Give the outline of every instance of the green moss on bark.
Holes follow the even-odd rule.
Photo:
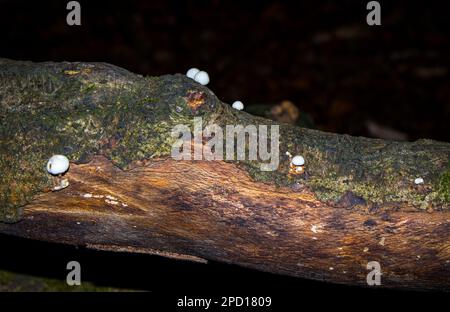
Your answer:
[[[279,186],[293,186],[297,184],[307,187],[314,191],[317,197],[322,201],[337,202],[348,190],[364,199],[369,203],[407,203],[418,209],[434,208],[439,209],[449,209],[450,197],[445,196],[450,188],[446,174],[439,178],[449,162],[450,156],[450,144],[429,140],[421,140],[414,142],[397,142],[335,134],[283,124],[280,127],[280,164],[277,171],[269,172],[261,171],[257,161],[240,161],[239,164],[248,171],[255,180],[267,183],[273,183]],[[265,119],[255,117],[244,112],[237,111],[225,105],[217,122],[223,126],[227,124],[240,124],[244,126],[252,124],[264,124],[271,126],[275,122]],[[284,153],[288,152],[293,155],[302,155],[306,161],[305,167],[306,174],[295,176],[289,175],[290,158]],[[421,185],[417,185],[413,182],[417,178],[423,178],[425,182]]]
[[[182,75],[170,75],[158,77],[143,77],[114,66],[102,63],[42,63],[20,62],[0,59],[0,212],[0,221],[14,222],[20,219],[23,206],[37,194],[52,187],[53,179],[45,170],[47,160],[54,154],[65,154],[73,163],[87,162],[95,154],[103,154],[123,170],[134,160],[169,156],[174,139],[170,132],[176,124],[184,124],[192,128],[194,116],[202,117],[204,125],[215,123],[222,125],[275,125],[273,121],[235,110],[223,103],[207,88]],[[345,192],[350,191],[372,203],[397,202],[408,203],[419,209],[434,208],[447,209],[450,203],[449,188],[449,175],[450,144],[426,140],[409,143],[393,142],[339,135],[285,125],[280,125],[280,164],[277,171],[264,172],[259,169],[260,162],[243,160],[238,162],[257,181],[284,186],[299,184],[311,188],[322,201],[337,201]],[[290,159],[285,155],[286,151],[304,156],[306,160],[306,174],[299,176],[288,175]],[[414,178],[424,178],[424,185],[414,185]]]
[[[436,187],[437,191],[437,198],[442,201],[445,202],[450,202],[450,165],[449,165],[446,171],[440,177]]]
[[[182,75],[155,77],[143,77],[111,65],[100,63],[43,63],[17,62],[0,59],[0,170],[1,174],[0,179],[0,221],[14,222],[20,219],[22,207],[41,191],[52,188],[53,179],[45,170],[47,160],[54,154],[64,154],[74,163],[87,162],[95,154],[103,154],[109,158],[119,167],[125,169],[129,163],[135,160],[169,155],[173,139],[170,135],[171,129],[177,124],[192,124],[194,116],[208,116],[217,111],[218,100],[212,96],[206,97],[203,106],[194,110],[189,105],[187,98],[190,91],[210,94],[209,90]]]

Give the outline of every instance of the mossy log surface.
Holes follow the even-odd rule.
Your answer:
[[[0,222],[0,232],[30,238],[117,251],[142,252],[196,261],[216,260],[276,273],[346,284],[366,285],[367,266],[368,261],[379,261],[382,272],[382,286],[409,289],[450,289],[450,144],[428,140],[412,142],[396,142],[334,134],[280,124],[280,165],[276,171],[260,171],[259,161],[176,161],[170,157],[172,142],[171,129],[178,124],[193,126],[193,117],[202,117],[203,125],[274,125],[275,122],[235,110],[221,101],[207,88],[180,74],[157,77],[143,77],[105,63],[33,63],[0,59]],[[64,176],[71,184],[61,191],[50,191],[62,178],[49,175],[45,170],[47,161],[52,154],[64,154],[71,160],[71,168]],[[289,175],[290,160],[285,151],[305,156],[305,174]],[[414,184],[415,178],[423,178],[424,184]]]

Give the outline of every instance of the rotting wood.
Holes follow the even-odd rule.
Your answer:
[[[1,217],[0,232],[35,239],[120,251],[159,253],[177,258],[201,261],[208,259],[235,264],[275,273],[347,284],[366,285],[367,266],[368,261],[379,261],[382,271],[382,286],[411,289],[449,289],[450,270],[449,209],[450,170],[449,166],[450,144],[426,140],[401,143],[339,135],[280,124],[280,167],[274,172],[261,172],[256,161],[176,161],[170,158],[170,131],[175,124],[191,125],[194,117],[202,117],[204,124],[274,124],[274,122],[231,109],[206,88],[181,75],[144,78],[108,64],[92,63],[30,63],[0,59],[0,119]],[[46,159],[57,152],[67,155],[73,163],[66,176],[70,186],[60,192],[49,192],[56,179],[45,173]],[[285,151],[306,157],[305,174],[298,176],[289,175],[289,158],[284,155]],[[416,185],[413,180],[422,177],[426,183]]]

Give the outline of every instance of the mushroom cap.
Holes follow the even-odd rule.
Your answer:
[[[234,103],[233,101],[232,107],[235,109],[239,110],[243,110],[244,108],[244,104],[240,101],[235,101]]]
[[[296,166],[301,166],[305,164],[305,161],[303,157],[299,155],[297,155],[292,158],[291,163]]]
[[[191,68],[187,71],[186,76],[192,79],[194,79],[195,75],[200,71],[198,68]]]
[[[209,82],[210,81],[208,73],[204,71],[200,71],[194,75],[194,80],[203,85],[207,85]]]
[[[55,175],[61,174],[65,172],[69,169],[69,161],[67,157],[63,155],[53,155],[49,160],[47,164],[47,170],[50,174]]]
[[[416,178],[414,181],[415,184],[423,184],[424,183],[424,179],[422,178]]]

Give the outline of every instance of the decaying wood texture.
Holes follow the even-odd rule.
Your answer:
[[[215,260],[275,273],[339,283],[367,286],[367,262],[378,261],[382,270],[381,287],[450,290],[450,245],[449,232],[450,144],[427,140],[405,143],[351,137],[280,125],[280,167],[274,172],[261,172],[256,161],[236,161],[174,160],[170,156],[172,126],[181,123],[192,125],[192,117],[202,116],[204,124],[274,125],[274,122],[234,110],[222,102],[208,89],[181,75],[157,77],[142,77],[107,64],[91,63],[30,63],[0,59],[0,123],[1,214],[0,232],[28,238],[115,251],[141,252],[195,261]],[[71,185],[57,193],[50,190],[61,178],[49,176],[44,170],[48,157],[58,153],[68,155],[72,165],[64,177]],[[304,175],[290,175],[287,152],[304,155],[306,162]],[[414,184],[414,178],[424,178],[424,184]]]

